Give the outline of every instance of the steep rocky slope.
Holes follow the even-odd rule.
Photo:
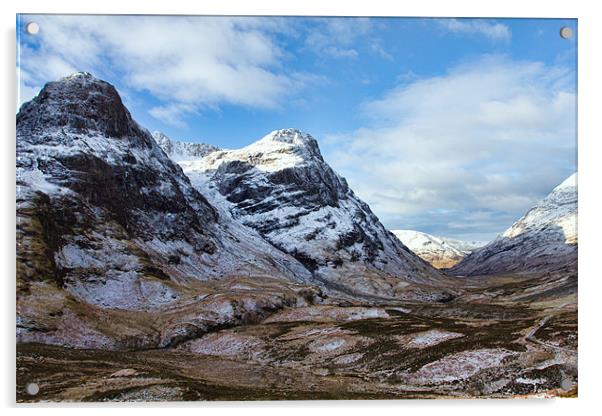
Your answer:
[[[481,275],[517,272],[534,272],[558,270],[576,271],[577,265],[577,248],[578,244],[577,229],[577,173],[574,173],[503,233],[490,243],[475,251],[449,271],[456,275]]]
[[[54,333],[70,342],[81,336],[92,345],[109,332],[90,330],[107,308],[131,311],[162,310],[195,301],[201,282],[241,277],[269,278],[281,281],[283,294],[297,282],[309,281],[310,274],[300,262],[273,247],[258,236],[244,233],[236,226],[231,226],[191,184],[180,168],[167,157],[148,132],[134,121],[113,86],[86,73],[79,73],[45,86],[36,98],[22,106],[17,116],[17,246],[18,331],[22,339],[52,339]],[[285,296],[275,295],[266,305],[283,305]],[[135,325],[136,319],[123,318],[127,325]]]
[[[487,244],[483,242],[473,241],[464,241],[442,237],[435,236],[422,232],[411,230],[390,230],[404,245],[420,257],[435,267],[440,269],[452,267],[477,248]]]
[[[383,226],[367,205],[356,196],[343,178],[336,174],[323,159],[316,140],[310,135],[294,129],[276,130],[249,146],[235,150],[214,150],[201,157],[178,158],[178,162],[195,187],[223,212],[229,212],[233,219],[256,231],[276,248],[295,257],[313,274],[313,278],[330,289],[340,292],[368,294],[387,297],[398,296],[408,284],[439,284],[447,279],[411,252]]]

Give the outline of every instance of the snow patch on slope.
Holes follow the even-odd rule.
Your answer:
[[[464,351],[451,355],[446,356],[439,360],[426,364],[413,374],[415,381],[421,384],[435,384],[467,379],[485,369],[500,366],[504,360],[517,355],[517,353],[509,350],[499,348],[497,349],[482,349],[470,351]]]
[[[577,216],[576,205],[577,187],[577,173],[574,173],[559,185],[545,198],[531,209],[527,214],[514,224],[502,234],[502,238],[511,238],[516,237],[524,233],[533,231],[539,229],[543,226],[550,228],[550,227],[557,226],[561,228],[567,244],[575,244],[577,240],[576,232]]]

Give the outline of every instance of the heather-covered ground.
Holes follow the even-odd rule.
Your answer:
[[[98,401],[338,399],[471,397],[576,396],[577,389],[577,275],[549,274],[533,275],[509,275],[467,279],[464,287],[458,288],[459,296],[447,302],[424,302],[410,301],[384,304],[354,303],[330,298],[279,305],[249,319],[232,320],[185,337],[163,348],[128,348],[114,351],[67,348],[36,343],[22,343],[17,345],[17,396],[19,401]],[[35,381],[41,387],[38,396],[25,394],[25,384]],[[240,289],[237,295],[249,297],[248,291]]]

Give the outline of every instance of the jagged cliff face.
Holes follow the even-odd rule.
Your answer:
[[[483,275],[516,272],[524,273],[561,270],[576,271],[577,267],[577,172],[558,186],[545,198],[537,204],[507,230],[490,243],[474,252],[449,271],[456,275]]]
[[[455,265],[477,248],[486,244],[482,242],[472,241],[465,241],[435,236],[422,232],[411,230],[392,230],[391,232],[412,251],[420,257],[438,269],[449,268]]]
[[[323,159],[316,140],[310,135],[294,129],[286,129],[272,132],[260,140],[242,149],[212,151],[201,157],[180,158],[178,162],[195,187],[209,199],[213,205],[230,214],[234,220],[255,231],[276,248],[296,258],[312,273],[314,280],[339,291],[393,297],[409,283],[435,284],[446,279],[442,275],[412,253],[383,226],[367,205],[356,196],[343,178],[336,174]]]
[[[191,184],[180,168],[168,158],[148,132],[135,123],[113,86],[86,73],[79,73],[56,82],[48,83],[36,98],[22,107],[17,117],[17,199],[19,288],[24,291],[35,281],[51,282],[91,304],[127,309],[146,309],[177,302],[189,281],[229,277],[235,274],[272,274],[277,278],[300,281],[308,274],[302,265],[258,239],[246,238],[220,220],[217,211]]]

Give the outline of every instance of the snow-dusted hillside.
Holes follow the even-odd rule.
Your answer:
[[[411,250],[420,257],[434,266],[439,269],[452,267],[477,248],[487,244],[483,242],[471,241],[464,241],[442,237],[438,237],[422,232],[411,230],[390,230],[396,237]]]
[[[179,158],[178,162],[193,184],[215,206],[230,213],[233,219],[256,231],[275,247],[291,255],[304,264],[316,280],[340,291],[352,293],[365,293],[382,296],[393,296],[410,282],[434,284],[446,278],[412,253],[387,231],[365,203],[355,196],[345,180],[334,172],[322,157],[316,140],[310,135],[294,129],[285,129],[272,132],[260,140],[242,149],[213,151],[202,157],[190,157],[188,161]]]
[[[19,283],[24,291],[35,282],[51,282],[89,303],[103,307],[130,309],[155,308],[178,301],[189,282],[239,275],[269,275],[284,280],[301,282],[309,279],[310,273],[293,258],[275,249],[256,234],[245,233],[218,214],[217,210],[195,189],[179,167],[168,158],[148,132],[134,121],[113,86],[86,73],[78,73],[61,80],[47,84],[35,99],[23,105],[17,117],[17,226]]]
[[[480,249],[476,250],[450,271],[457,275],[481,275],[512,272],[526,272],[545,271],[561,269],[576,270],[577,262],[577,173],[574,173],[551,192],[548,196],[538,203],[521,218],[493,241]]]

